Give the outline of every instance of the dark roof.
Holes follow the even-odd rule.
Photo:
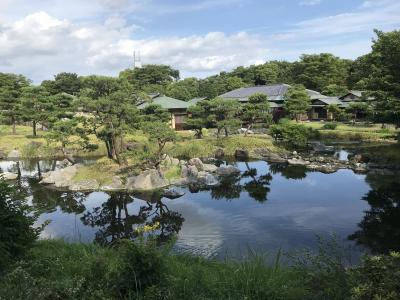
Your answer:
[[[139,110],[144,108],[150,104],[155,104],[161,106],[162,108],[170,110],[171,109],[186,109],[190,106],[188,102],[183,101],[169,97],[165,96],[159,96],[157,97],[152,99],[152,101],[143,103],[138,106]]]
[[[291,86],[287,84],[276,84],[274,85],[268,85],[249,87],[240,88],[226,93],[219,96],[219,97],[227,99],[236,99],[242,102],[247,102],[250,96],[256,93],[261,93],[266,95],[270,101],[284,100],[284,96],[287,91]],[[306,90],[311,98],[312,99],[319,99],[325,96],[316,91],[310,90]]]

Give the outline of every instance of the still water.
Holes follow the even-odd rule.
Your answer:
[[[400,192],[398,176],[355,175],[352,170],[341,170],[332,174],[306,171],[303,167],[291,167],[280,164],[272,164],[262,161],[238,162],[233,163],[242,171],[239,176],[224,178],[220,185],[209,189],[185,188],[179,189],[185,193],[181,198],[168,199],[157,193],[138,194],[93,192],[89,193],[64,192],[46,188],[38,184],[38,177],[41,172],[57,168],[58,162],[50,161],[1,161],[0,168],[4,171],[21,172],[21,180],[14,184],[26,193],[29,203],[41,212],[38,223],[50,221],[42,233],[41,238],[61,238],[73,242],[89,242],[95,240],[106,245],[120,238],[136,238],[150,235],[163,242],[173,235],[178,234],[174,250],[210,257],[222,258],[227,255],[237,257],[246,253],[249,248],[273,253],[282,248],[285,252],[306,247],[314,250],[317,246],[316,235],[326,237],[335,234],[343,245],[351,247],[356,256],[365,251],[377,253],[400,249]]]

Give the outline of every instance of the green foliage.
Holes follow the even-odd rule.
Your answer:
[[[251,129],[256,122],[260,122],[268,124],[272,121],[272,116],[269,110],[270,109],[268,100],[267,96],[261,93],[257,93],[250,96],[248,103],[244,106],[243,111],[241,115],[241,119],[247,124],[247,131],[248,130]],[[246,136],[247,132],[246,130]]]
[[[218,129],[217,135],[219,138],[221,130],[225,131],[226,138],[229,134],[229,133],[237,129],[241,126],[241,121],[237,118],[240,114],[241,107],[238,101],[234,100],[228,100],[220,98],[216,98],[210,102],[210,113],[207,119]]]
[[[285,101],[284,106],[288,113],[299,122],[301,115],[306,113],[310,109],[310,105],[311,101],[307,91],[302,85],[295,85],[290,87],[286,93],[284,97],[285,97]]]
[[[161,122],[166,123],[170,121],[171,117],[170,113],[167,110],[156,104],[151,103],[148,105],[140,110],[140,121],[143,122]]]
[[[185,78],[185,79],[178,81],[169,84],[166,90],[166,95],[170,97],[185,101],[188,101],[199,96],[199,80],[196,78]]]
[[[336,129],[338,124],[333,122],[329,122],[331,123],[325,123],[322,128],[328,130],[334,130]]]
[[[393,252],[388,255],[372,256],[365,256],[363,259],[360,267],[354,269],[352,273],[353,277],[354,285],[351,290],[351,299],[357,300],[370,299],[391,300],[400,299],[400,284],[399,286],[400,278],[400,254]]]
[[[211,105],[210,101],[206,100],[202,100],[204,101],[199,101],[196,105],[189,107],[188,112],[190,117],[186,119],[186,128],[192,130],[196,131],[195,136],[200,139],[203,135],[203,128],[207,127],[210,125],[210,121],[209,117],[211,110]]]
[[[37,238],[40,232],[40,228],[34,228],[33,226],[36,219],[35,217],[31,215],[32,209],[26,203],[23,196],[17,192],[0,178],[0,258],[0,276],[2,272],[10,263],[19,258],[29,249]]]
[[[270,133],[276,141],[280,141],[284,143],[287,147],[298,148],[296,147],[302,148],[306,146],[309,139],[318,136],[318,132],[309,127],[303,125],[297,124],[293,124],[289,122],[281,122],[281,123],[270,126]]]
[[[293,68],[293,78],[295,78],[296,83],[304,85],[309,89],[315,90],[321,92],[329,87],[328,91],[332,91],[332,85],[341,87],[345,87],[346,85],[347,76],[351,61],[340,58],[328,53],[323,53],[319,54],[313,54],[309,55],[305,54],[300,57],[300,61],[294,63]],[[337,92],[336,87],[333,91]]]
[[[334,84],[329,84],[323,88],[322,93],[323,95],[332,96],[340,96],[345,95],[348,91],[348,90],[347,86]]]
[[[42,82],[41,86],[46,89],[49,93],[53,95],[61,93],[66,93],[70,95],[77,95],[80,91],[82,83],[80,79],[76,73],[63,72],[54,76],[54,80],[46,80]]]

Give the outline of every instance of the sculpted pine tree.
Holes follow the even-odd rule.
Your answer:
[[[291,117],[295,119],[297,123],[303,114],[306,114],[310,108],[310,104],[311,100],[306,89],[301,85],[295,85],[290,87],[286,93],[284,97],[285,101],[284,103],[284,107]]]
[[[248,131],[252,128],[255,123],[258,122],[269,124],[272,120],[272,116],[270,112],[270,107],[267,96],[261,93],[257,93],[250,96],[248,103],[244,106],[241,118],[247,125],[247,129],[244,134],[247,136]]]

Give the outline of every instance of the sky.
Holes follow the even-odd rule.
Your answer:
[[[36,83],[49,79],[59,72],[73,72],[83,75],[95,74],[116,76],[120,71],[133,66],[133,51],[140,51],[142,64],[167,64],[181,71],[181,77],[203,77],[232,69],[238,66],[264,63],[269,60],[297,60],[301,54],[329,52],[341,57],[353,59],[370,51],[374,28],[385,31],[400,29],[400,0],[394,0],[249,0],[54,0],[0,0],[0,72],[24,74]]]

